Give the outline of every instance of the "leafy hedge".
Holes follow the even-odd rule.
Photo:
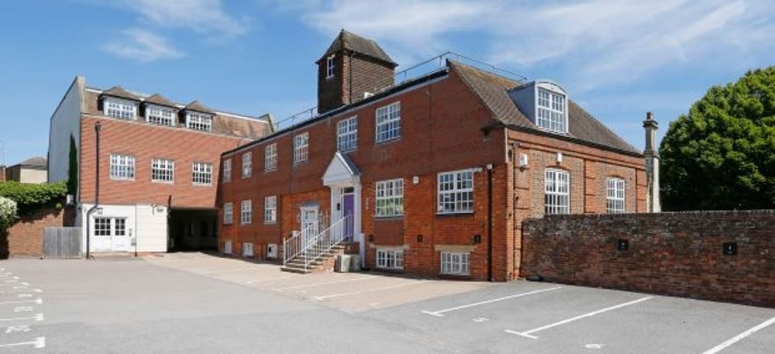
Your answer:
[[[67,186],[65,182],[50,184],[25,184],[13,182],[0,183],[0,197],[5,197],[16,202],[18,206],[18,211],[20,215],[28,215],[45,206],[54,206],[61,207],[67,193]]]
[[[4,233],[16,220],[17,206],[16,202],[8,198],[0,197],[0,234]]]

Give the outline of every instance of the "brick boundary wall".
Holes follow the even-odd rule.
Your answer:
[[[0,258],[29,257],[43,257],[43,235],[46,227],[53,227],[72,226],[74,219],[74,209],[71,207],[60,208],[48,207],[37,211],[31,215],[22,216],[4,235],[0,235]]]
[[[751,211],[715,211],[645,214],[598,215],[565,215],[526,220],[523,224],[523,250],[522,277],[542,276],[546,281],[577,285],[600,287],[760,306],[775,307],[775,210]],[[736,243],[737,255],[724,255],[725,243]],[[619,250],[620,239],[628,242],[628,250]]]

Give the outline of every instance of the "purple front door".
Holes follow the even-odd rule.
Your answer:
[[[345,238],[351,240],[353,239],[354,229],[354,194],[345,194],[343,197],[343,217],[351,216],[347,220],[344,229],[345,234],[344,235]]]

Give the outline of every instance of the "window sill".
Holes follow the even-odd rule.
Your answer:
[[[265,174],[272,173],[272,172],[276,172],[277,171],[276,167],[275,169],[267,170],[264,171]]]
[[[266,221],[265,220],[264,225],[273,226],[275,226],[279,224],[275,221]]]
[[[447,212],[443,213],[437,212],[436,215],[438,217],[456,217],[456,216],[460,217],[469,216],[473,216],[474,212],[472,211],[470,212],[457,212],[451,213],[453,212]]]
[[[374,220],[377,221],[398,221],[403,220],[404,216],[402,215],[398,215],[400,216],[374,216]]]
[[[212,187],[212,184],[202,183],[192,183],[193,186],[198,187]]]
[[[110,177],[110,180],[115,181],[122,181],[129,182],[133,182],[136,180],[133,178],[124,178]]]
[[[164,181],[152,180],[152,183],[158,184],[173,185],[174,183],[174,181]]]
[[[390,144],[388,143],[396,142],[401,140],[401,136],[398,137],[389,139],[378,141],[375,140],[375,145],[377,146],[385,144]]]

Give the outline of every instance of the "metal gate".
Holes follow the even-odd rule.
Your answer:
[[[53,258],[57,259],[74,258],[82,258],[82,248],[81,246],[82,236],[80,227],[46,227],[43,242],[43,250],[44,258]]]

